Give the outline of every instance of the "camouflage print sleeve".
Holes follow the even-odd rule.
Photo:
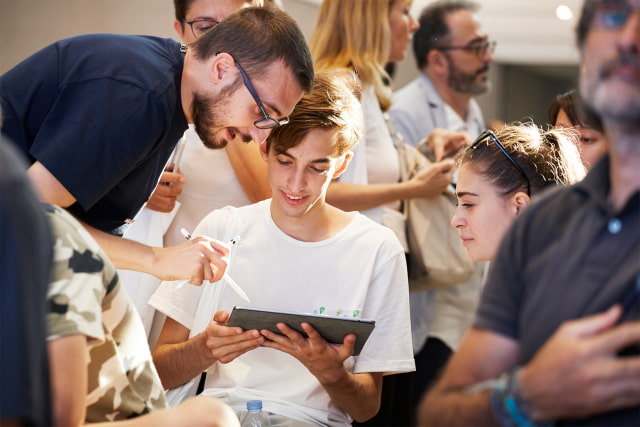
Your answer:
[[[91,339],[104,340],[104,334],[100,315],[102,311],[102,300],[106,292],[104,276],[105,272],[103,259],[100,255],[100,249],[92,238],[84,239],[73,238],[80,233],[88,233],[84,228],[78,229],[78,223],[72,220],[69,214],[61,208],[50,205],[44,205],[46,213],[49,219],[54,237],[54,253],[53,268],[48,295],[49,310],[48,317],[48,340],[79,333],[83,334]]]
[[[48,334],[50,340],[73,334],[84,334],[88,340],[86,422],[102,422],[129,419],[167,406],[163,388],[152,361],[143,325],[128,296],[120,284],[115,268],[108,257],[81,224],[62,209],[48,205],[45,209],[50,221],[54,237],[54,266],[48,297],[50,306],[48,316],[49,329]]]

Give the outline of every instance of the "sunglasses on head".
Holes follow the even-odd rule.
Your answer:
[[[531,197],[530,186],[530,182],[526,174],[522,168],[512,157],[506,150],[495,135],[490,129],[487,129],[479,136],[469,148],[470,149],[474,149],[479,144],[486,141],[488,139],[496,145],[502,152],[514,167],[517,169],[524,179],[526,183],[527,193],[528,196]]]

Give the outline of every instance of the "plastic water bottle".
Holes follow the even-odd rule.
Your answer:
[[[242,421],[241,427],[270,427],[271,423],[266,413],[262,409],[262,400],[252,400],[247,402],[247,410],[248,412]]]

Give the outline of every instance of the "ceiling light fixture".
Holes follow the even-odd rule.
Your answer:
[[[571,10],[568,6],[564,5],[559,5],[556,9],[556,14],[557,18],[564,21],[568,21],[572,19],[573,18],[573,14]]]

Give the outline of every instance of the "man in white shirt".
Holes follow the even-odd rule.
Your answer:
[[[279,422],[284,418],[288,426],[313,425],[348,426],[353,419],[364,421],[376,414],[380,405],[383,375],[414,370],[411,347],[407,275],[404,250],[391,230],[370,220],[360,213],[343,211],[325,203],[327,187],[346,168],[361,133],[362,114],[359,103],[342,77],[328,73],[316,76],[313,93],[303,97],[292,113],[287,126],[275,130],[260,150],[267,163],[272,199],[239,208],[229,207],[212,212],[199,225],[194,232],[226,240],[235,237],[228,272],[245,292],[253,307],[308,313],[314,312],[375,320],[375,328],[358,357],[354,355],[355,334],[346,335],[342,344],[329,344],[308,324],[301,324],[308,338],[280,323],[281,336],[265,330],[246,330],[226,325],[233,306],[247,304],[229,285],[229,279],[197,288],[184,283],[163,283],[149,303],[168,317],[152,354],[165,388],[175,388],[198,379],[203,371],[207,372],[203,395],[217,396],[239,413],[249,400],[262,400],[264,409]]]

